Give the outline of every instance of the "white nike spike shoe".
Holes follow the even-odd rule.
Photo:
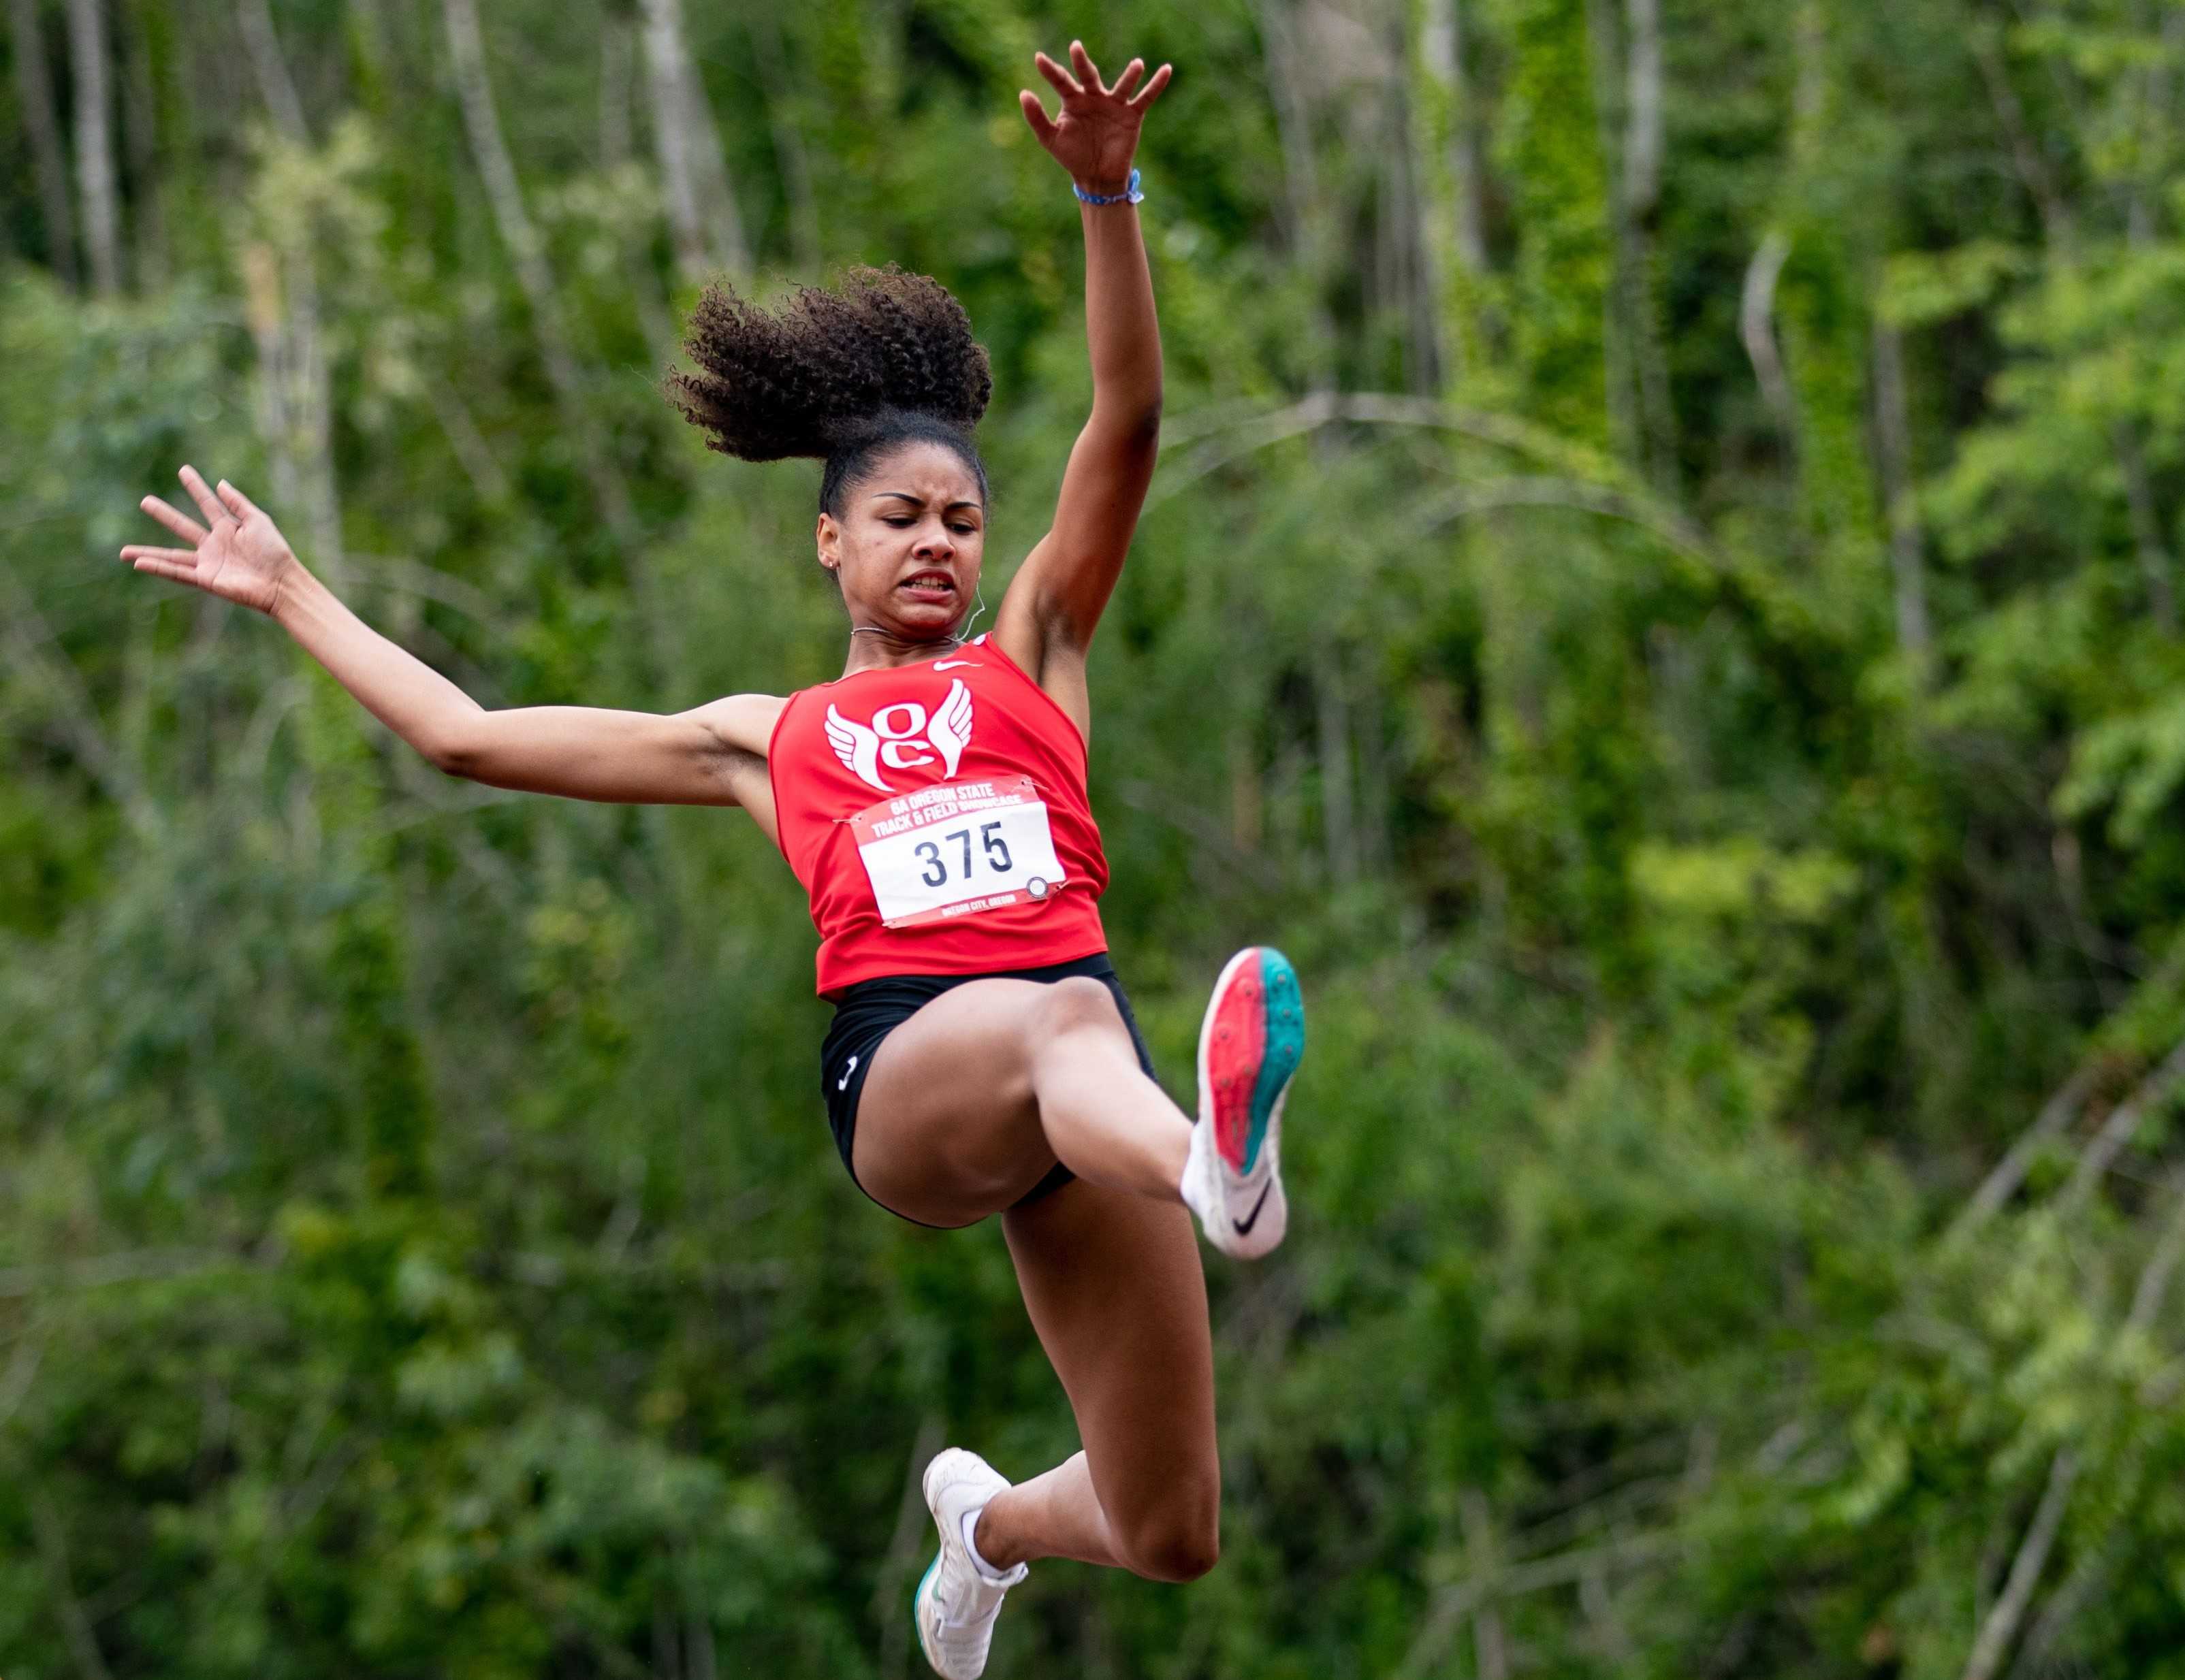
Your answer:
[[[1232,957],[1215,984],[1203,1024],[1198,1050],[1199,1121],[1193,1129],[1182,1192],[1212,1247],[1236,1259],[1259,1258],[1279,1245],[1287,1230],[1287,1202],[1279,1165],[1280,1124],[1287,1090],[1302,1055],[1305,1031],[1302,1002],[1295,973],[1283,955],[1270,947],[1249,947]]]
[[[922,1650],[933,1669],[946,1680],[977,1680],[986,1667],[994,1624],[1008,1588],[1024,1580],[1027,1569],[1022,1563],[998,1580],[984,1575],[972,1558],[964,1534],[964,1518],[1012,1485],[973,1452],[950,1448],[935,1456],[923,1476],[923,1493],[939,1532],[940,1551],[919,1583],[914,1600],[914,1618]]]

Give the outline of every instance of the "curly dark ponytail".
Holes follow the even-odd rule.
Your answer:
[[[882,450],[910,440],[934,441],[955,450],[975,473],[983,500],[987,479],[971,435],[992,393],[990,366],[961,305],[937,281],[891,266],[849,269],[834,289],[802,287],[774,312],[757,306],[723,284],[707,287],[692,314],[684,346],[696,371],[669,375],[669,400],[706,433],[709,449],[750,461],[813,456],[825,460],[820,506],[839,515],[841,493]]]

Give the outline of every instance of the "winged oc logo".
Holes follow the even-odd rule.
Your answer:
[[[930,719],[924,706],[905,700],[880,708],[867,725],[844,717],[831,702],[824,719],[826,737],[841,762],[863,781],[885,794],[897,791],[880,773],[882,767],[901,770],[930,764],[938,754],[945,779],[953,778],[963,751],[972,738],[974,719],[971,694],[962,679],[953,679],[948,694]]]

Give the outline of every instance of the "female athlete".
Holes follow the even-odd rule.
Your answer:
[[[1218,1471],[1207,1301],[1190,1220],[1226,1254],[1263,1255],[1286,1230],[1277,1128],[1304,1035],[1296,979],[1278,952],[1248,948],[1222,969],[1201,1029],[1196,1125],[1163,1093],[1112,966],[1096,904],[1108,874],[1087,795],[1087,648],[1124,561],[1155,460],[1163,367],[1132,164],[1143,115],[1171,78],[1134,60],[1110,87],[1075,42],[1070,72],[1041,53],[1037,66],[1062,98],[1055,119],[1026,91],[1022,112],[1081,199],[1093,407],[1070,458],[1052,527],[1013,577],[990,632],[966,641],[987,535],[986,477],[971,435],[992,390],[986,359],[958,303],[936,282],[893,271],[853,271],[835,291],[804,290],[773,314],[714,287],[699,303],[671,396],[719,451],[745,459],[823,458],[817,558],[838,583],[851,624],[842,677],[785,697],[740,694],[673,716],[562,706],[489,711],[359,620],[299,563],[271,520],[232,485],[181,472],[203,524],[153,497],[142,507],[187,546],[124,548],[135,567],[267,612],[376,716],[445,772],[500,787],[601,801],[742,806],[779,846],[807,890],[819,935],[818,987],[837,1007],[822,1054],[821,1085],[841,1158],[864,1194],[908,1220],[958,1228],[999,1213],[1029,1314],[1071,1402],[1084,1448],[1061,1465],[1014,1487],[970,1451],[943,1450],[923,1474],[941,1544],[914,1603],[922,1648],[950,1680],[980,1675],[1003,1595],[1035,1559],[1070,1558],[1176,1582],[1204,1574],[1217,1555]]]

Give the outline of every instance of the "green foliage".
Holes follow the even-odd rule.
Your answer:
[[[1315,1040],[1294,1098],[1294,1238],[1264,1266],[1212,1270],[1225,1456],[1224,1562],[1188,1593],[1057,1564],[1012,1599],[994,1674],[1957,1677],[1987,1626],[2017,1674],[2176,1675],[2185,1637],[2177,1091],[2163,1069],[2185,1029],[2185,662],[2174,573],[2185,500],[2185,47],[2171,12],[2105,0],[1764,8],[1665,1],[1662,202],[1629,215],[1638,8],[1602,0],[1299,0],[1097,8],[912,3],[682,8],[761,293],[851,261],[900,260],[954,287],[994,355],[995,580],[1038,538],[1088,394],[1074,205],[1011,109],[1038,43],[1176,63],[1143,160],[1168,366],[1166,454],[1094,662],[1093,794],[1115,875],[1103,912],[1160,1065],[1183,1091],[1206,980],[1238,942],[1276,938],[1306,976]],[[898,1518],[918,1443],[953,1438],[1029,1475],[1076,1444],[995,1231],[928,1233],[880,1215],[845,1181],[821,1124],[807,913],[777,855],[735,813],[566,806],[450,784],[395,744],[267,626],[130,574],[109,557],[186,458],[251,488],[360,611],[492,706],[571,700],[662,710],[836,674],[840,606],[811,568],[812,474],[712,459],[657,394],[696,277],[677,266],[635,7],[481,5],[493,94],[555,307],[544,314],[466,127],[437,0],[327,0],[256,6],[107,4],[126,290],[87,296],[57,248],[14,32],[0,54],[0,1674],[907,1676],[919,1523]],[[33,3],[64,186],[81,191],[64,5]],[[1752,259],[1772,234],[1785,260],[1752,337]],[[1902,413],[1878,376],[1878,330],[1903,345]],[[1904,646],[1908,568],[1931,645]],[[1668,409],[1633,420],[1651,356]]]

